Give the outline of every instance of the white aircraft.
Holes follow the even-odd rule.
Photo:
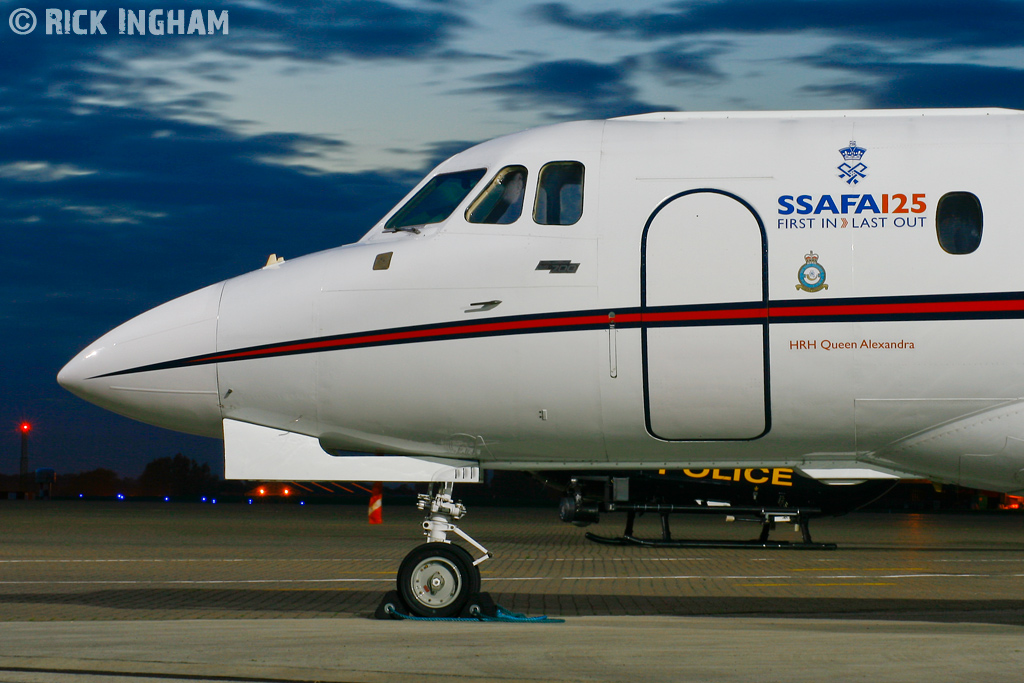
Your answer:
[[[224,439],[226,476],[233,479],[437,482],[421,500],[428,542],[409,553],[398,574],[402,600],[416,614],[457,614],[480,585],[477,566],[489,553],[454,524],[466,510],[451,497],[454,482],[479,482],[482,468],[574,474],[566,518],[588,519],[580,482],[589,474],[686,468],[692,474],[733,471],[733,479],[764,483],[772,468],[788,468],[829,486],[912,477],[1004,492],[1024,490],[1024,292],[1020,261],[1024,248],[1016,170],[1024,156],[1024,113],[1004,110],[751,113],[667,113],[554,125],[482,143],[443,162],[357,243],[287,261],[272,255],[264,268],[196,291],[144,313],[95,341],[62,370],[57,380],[73,393],[118,413],[159,426]],[[463,537],[480,557],[448,543],[449,532]],[[610,503],[632,500],[622,480]]]

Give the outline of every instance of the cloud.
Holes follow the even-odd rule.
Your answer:
[[[357,238],[401,196],[409,182],[386,173],[310,174],[307,169],[267,162],[283,158],[301,160],[343,145],[336,141],[307,135],[283,134],[244,136],[209,125],[168,121],[139,110],[101,107],[81,116],[55,110],[34,125],[24,122],[14,131],[0,124],[0,200],[5,206],[0,226],[12,235],[10,243],[26,256],[24,268],[15,264],[13,274],[29,282],[40,276],[30,263],[38,262],[54,264],[61,280],[78,279],[101,287],[114,285],[113,278],[132,282],[137,289],[162,277],[131,256],[165,249],[175,256],[174,281],[199,284],[235,274],[255,265],[266,248],[296,254],[334,246]],[[97,271],[75,265],[91,253],[95,259],[118,260],[118,269]],[[50,182],[25,182],[28,173],[61,178]],[[24,221],[34,217],[33,228],[26,229]],[[159,285],[155,296],[171,293]],[[87,234],[91,239],[82,245],[77,241]]]
[[[829,51],[788,62],[825,70],[842,70],[851,75],[839,82],[832,75],[826,83],[801,87],[799,92],[842,98],[859,97],[867,107],[1024,106],[1019,69],[973,63],[961,51],[959,64],[951,50],[972,51],[975,60],[979,49],[1020,48],[1024,43],[1024,3],[1008,0],[979,0],[968,5],[953,0],[892,2],[888,0],[683,0],[651,9],[586,12],[560,2],[540,4],[529,10],[534,17],[559,27],[634,40],[671,39],[717,36],[724,39],[715,47],[668,46],[647,54],[666,82],[726,82],[730,77],[716,66],[716,58],[740,45],[738,36],[792,36],[796,47],[801,39],[831,40]]]
[[[466,60],[469,56],[451,47],[458,31],[470,25],[459,13],[442,6],[416,8],[379,0],[339,0],[335,2],[308,1],[293,3],[214,2],[207,7],[213,11],[230,14],[230,31],[228,35],[192,36],[118,35],[116,12],[108,11],[104,20],[108,35],[66,36],[47,35],[41,26],[29,35],[20,36],[8,31],[0,43],[0,109],[16,109],[25,117],[35,105],[52,101],[103,102],[139,106],[147,102],[148,93],[158,88],[169,92],[179,87],[169,78],[131,67],[139,60],[162,60],[164,64],[177,63],[181,72],[213,84],[232,81],[238,72],[266,59],[284,59],[293,63],[334,62],[342,60],[418,60],[428,57],[441,61]],[[211,91],[186,93],[180,99],[163,103],[169,113],[208,112],[224,95]]]
[[[422,158],[423,162],[419,171],[411,172],[407,174],[412,184],[416,183],[425,174],[447,159],[483,141],[481,140],[448,140],[444,141],[429,142],[417,149],[392,148],[386,151],[394,154],[415,156]]]
[[[465,93],[491,94],[499,96],[503,105],[510,109],[546,109],[550,118],[605,118],[673,108],[662,105],[652,105],[638,99],[636,88],[629,83],[629,76],[639,67],[636,59],[628,58],[613,64],[603,64],[582,60],[566,60],[542,62],[531,64],[516,70],[492,73],[476,77],[475,81],[487,84],[461,91]]]
[[[7,178],[27,182],[53,182],[62,180],[66,178],[93,174],[95,170],[81,168],[70,164],[55,164],[44,161],[17,161],[0,165],[0,178]]]
[[[322,60],[346,57],[368,59],[420,57],[438,52],[443,49],[455,31],[469,24],[458,14],[442,9],[419,9],[377,0],[342,0],[334,2],[311,1],[276,5],[267,3],[256,5],[227,3],[224,7],[229,9],[233,28],[230,40],[220,41],[221,48],[230,53],[251,57],[282,56],[297,60]]]
[[[680,43],[649,53],[643,57],[650,63],[651,71],[670,83],[683,83],[695,81],[710,82],[720,82],[728,79],[727,75],[715,65],[714,59],[728,50],[728,46],[724,44],[705,46]]]
[[[906,42],[918,41],[937,47],[1019,47],[1024,30],[1024,4],[1011,0],[977,0],[966,5],[958,0],[912,1],[895,2],[888,0],[833,0],[827,3],[816,0],[687,0],[673,3],[660,10],[577,12],[564,3],[539,4],[531,10],[533,16],[557,26],[591,32],[647,38],[694,36],[715,33],[789,34],[812,32],[850,39]]]
[[[833,83],[806,87],[804,91],[828,95],[860,95],[868,106],[878,108],[898,108],[999,107],[1024,109],[1024,69],[1020,69],[972,64],[907,62],[888,57],[882,52],[863,46],[843,53],[827,53],[804,58],[801,62],[824,69],[849,71],[861,78],[853,83]]]

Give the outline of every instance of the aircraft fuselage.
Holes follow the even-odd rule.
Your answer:
[[[665,467],[794,467],[839,481],[885,476],[917,476],[1000,491],[1024,490],[1024,285],[1018,264],[1024,243],[1018,223],[1016,165],[1024,153],[1024,116],[1015,111],[941,111],[651,115],[556,125],[485,142],[445,161],[357,243],[278,263],[203,289],[141,315],[93,343],[64,369],[59,380],[72,391],[110,410],[173,429],[222,438],[225,420],[312,437],[328,452],[354,451],[450,459],[496,469],[639,469]],[[454,203],[439,221],[434,199]]]

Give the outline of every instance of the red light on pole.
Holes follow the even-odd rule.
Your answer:
[[[26,421],[20,422],[21,442],[20,475],[20,489],[27,494],[31,487],[31,482],[29,478],[29,472],[28,468],[29,464],[28,455],[28,436],[31,429],[31,424]]]

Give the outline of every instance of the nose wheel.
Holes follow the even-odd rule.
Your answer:
[[[453,482],[445,482],[438,488],[431,484],[430,494],[419,495],[417,507],[428,514],[422,525],[428,541],[412,550],[400,565],[397,582],[398,593],[402,603],[414,616],[441,618],[456,616],[462,613],[470,600],[479,601],[481,581],[478,565],[490,557],[490,552],[453,523],[467,513],[465,507],[452,499]],[[464,548],[450,544],[447,537],[448,533],[454,533],[479,551],[483,556],[476,560]]]
[[[469,553],[460,547],[444,543],[426,543],[417,547],[405,557],[398,571],[398,590],[403,602],[413,614],[423,617],[449,617],[459,615],[471,597],[480,592],[480,574]]]

